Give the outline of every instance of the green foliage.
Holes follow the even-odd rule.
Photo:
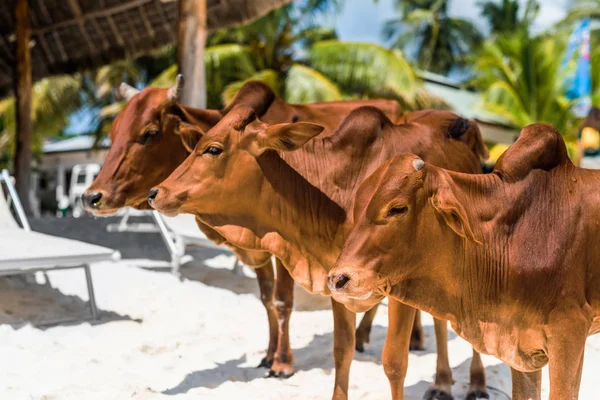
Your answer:
[[[80,91],[81,87],[81,77],[77,75],[70,76],[62,75],[40,80],[33,85],[32,92],[31,114],[33,134],[33,150],[35,155],[41,148],[44,138],[62,131],[68,120],[69,116],[81,103]],[[14,139],[16,134],[15,101],[14,96],[0,100],[0,159],[7,163],[14,151]]]
[[[570,12],[564,22],[570,23],[584,18],[600,19],[600,0],[574,0],[571,5]]]
[[[285,89],[284,98],[291,103],[309,103],[327,101],[342,100],[342,95],[338,87],[331,81],[321,73],[308,67],[298,64],[294,64],[288,72],[285,84]]]
[[[564,53],[565,43],[560,38],[549,36],[530,37],[527,32],[500,36],[485,43],[474,59],[474,69],[479,72],[473,82],[483,93],[483,108],[501,116],[517,128],[536,122],[545,122],[553,124],[563,133],[570,132],[574,121],[570,108],[572,104],[566,99],[560,69],[561,59],[560,55]]]
[[[332,2],[322,1],[305,1],[295,3],[272,12],[248,26],[231,30],[215,32],[209,39],[208,53],[215,46],[235,45],[246,47],[254,69],[242,67],[240,76],[234,79],[233,66],[246,65],[249,61],[240,54],[235,55],[238,61],[232,66],[221,64],[218,70],[224,82],[228,82],[223,95],[225,102],[230,101],[244,82],[255,78],[264,81],[288,101],[294,103],[304,103],[354,97],[385,97],[397,99],[410,108],[416,107],[420,103],[416,100],[417,90],[417,79],[411,67],[400,52],[387,50],[375,44],[363,43],[347,43],[338,41],[335,29],[314,25],[314,15],[329,10]],[[221,84],[208,88],[209,107],[222,106],[214,102],[220,90]],[[421,90],[419,99],[429,100]],[[219,79],[210,79],[211,85]],[[334,9],[339,5],[333,4]]]
[[[519,2],[516,0],[503,0],[499,3],[495,1],[488,0],[488,1],[477,3],[481,8],[481,16],[485,18],[489,23],[492,34],[507,33],[516,32],[519,28],[521,22],[518,15],[519,9]]]
[[[592,47],[593,48],[591,56],[592,88],[592,102],[595,107],[600,107],[600,35],[598,35]]]
[[[311,65],[338,84],[345,93],[356,94],[362,97],[384,97],[396,99],[413,107],[417,80],[415,73],[399,51],[389,50],[377,45],[366,43],[330,41],[317,42],[309,51],[307,58]]]
[[[416,47],[416,54],[415,58],[420,68],[437,73],[446,74],[455,66],[464,66],[467,61],[466,57],[472,49],[476,48],[482,40],[482,35],[472,23],[466,20],[448,16],[449,0],[397,0],[395,5],[401,17],[388,20],[383,29],[383,37],[387,40],[393,40],[393,48],[408,50]]]

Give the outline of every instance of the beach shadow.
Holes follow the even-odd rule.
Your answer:
[[[99,320],[93,320],[90,311],[89,302],[83,300],[77,296],[64,294],[57,289],[47,284],[38,284],[29,277],[19,276],[15,277],[0,277],[0,324],[10,324],[15,330],[28,325],[44,330],[51,327],[75,325],[83,323],[89,323],[93,325],[97,325],[120,320],[126,320],[141,322],[126,315],[122,315],[110,311],[98,310],[100,315]]]
[[[504,364],[498,364],[485,368],[488,393],[490,396],[490,400],[511,400],[510,388],[511,378],[510,368]],[[452,375],[454,382],[452,389],[452,394],[457,400],[466,398],[469,386],[470,366],[472,358],[469,358],[456,367],[452,368]],[[424,393],[432,387],[435,378],[434,371],[433,372],[430,380],[422,380],[413,385],[405,387],[404,393],[406,400],[421,400]]]
[[[235,360],[231,360],[224,363],[217,363],[216,367],[206,370],[195,371],[186,375],[186,376],[179,384],[174,387],[161,392],[166,395],[174,395],[183,394],[193,389],[200,387],[211,388],[215,388],[226,382],[235,381],[248,382],[252,380],[264,377],[267,370],[263,368],[245,367],[239,366],[247,362],[246,354]]]
[[[215,388],[226,382],[233,381],[247,382],[257,379],[263,379],[267,370],[263,368],[248,367],[240,365],[247,363],[247,358],[244,354],[240,358],[222,363],[211,369],[195,371],[190,373],[178,384],[172,388],[166,390],[160,393],[168,395],[175,395],[185,393],[198,387]],[[326,374],[331,374],[334,368],[333,349],[333,333],[329,332],[324,334],[314,335],[310,343],[303,347],[294,349],[294,367],[296,372],[317,369],[323,370]],[[355,360],[371,362],[381,365],[381,355],[388,327],[374,325],[372,329],[370,344],[367,345],[364,353],[355,352]],[[433,327],[425,326],[426,344],[427,350],[410,352],[418,357],[435,351],[434,344],[430,343],[433,333]],[[457,336],[454,333],[449,339],[454,340]],[[317,348],[324,351],[315,352]],[[255,360],[258,365],[259,360]]]
[[[203,283],[208,286],[215,287],[231,291],[236,294],[251,294],[260,300],[260,295],[258,283],[256,278],[245,275],[239,275],[234,273],[232,269],[224,268],[216,268],[206,265],[205,261],[221,255],[223,256],[231,256],[231,253],[217,249],[195,248],[191,248],[188,253],[194,257],[194,260],[180,267],[180,278]],[[329,297],[309,293],[297,285],[294,285],[294,311],[314,311],[327,309],[331,309],[331,301]],[[171,273],[171,267],[153,267],[145,268],[156,272],[160,272]],[[230,257],[232,268],[234,258]]]

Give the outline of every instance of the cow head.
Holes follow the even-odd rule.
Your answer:
[[[111,148],[98,176],[84,195],[82,200],[86,209],[97,215],[110,215],[126,205],[141,209],[148,208],[146,197],[148,190],[166,178],[187,156],[201,135],[218,121],[222,115],[217,111],[185,108],[178,103],[183,83],[182,77],[178,76],[176,85],[170,89],[146,88],[140,91],[126,84],[121,84],[120,93],[127,100],[127,104],[114,121],[111,128]],[[189,129],[193,123],[195,129]]]
[[[407,278],[416,278],[421,274],[428,273],[426,269],[449,261],[457,235],[467,240],[476,241],[463,206],[452,192],[449,178],[444,171],[425,163],[417,155],[405,154],[391,159],[381,166],[361,184],[357,192],[354,211],[355,225],[348,238],[334,269],[329,272],[328,285],[334,295],[355,298],[368,298],[373,292],[388,294],[392,286]]]
[[[230,215],[243,212],[255,207],[262,190],[265,174],[259,163],[261,158],[271,151],[287,152],[296,150],[321,132],[324,128],[318,125],[305,122],[287,123],[268,125],[257,118],[253,108],[240,105],[235,107],[213,128],[203,136],[190,156],[163,182],[148,194],[150,204],[156,209],[167,214],[185,213],[206,214],[225,214]]]

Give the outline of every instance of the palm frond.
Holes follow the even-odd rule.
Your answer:
[[[342,95],[337,85],[319,72],[304,65],[294,64],[288,72],[285,82],[285,91],[284,96],[285,100],[291,103],[309,103],[327,101],[342,100]]]
[[[417,87],[417,79],[412,68],[400,52],[386,49],[380,46],[369,43],[327,41],[316,43],[309,51],[308,58],[310,65],[337,84],[345,92],[354,92],[360,95],[372,97],[386,97],[401,100],[406,103],[414,104],[414,94]]]
[[[259,81],[264,83],[270,87],[277,95],[280,95],[280,80],[279,76],[276,71],[272,70],[262,70],[244,80],[236,81],[231,83],[227,85],[223,91],[222,96],[222,101],[224,105],[229,104],[233,99],[239,90],[243,85],[249,81]]]

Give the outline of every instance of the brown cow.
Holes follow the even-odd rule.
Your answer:
[[[355,192],[360,182],[391,156],[410,150],[418,152],[427,160],[462,171],[476,173],[481,171],[479,155],[488,155],[476,124],[448,112],[434,111],[418,112],[407,115],[403,124],[395,125],[378,110],[371,107],[362,107],[352,112],[332,136],[315,138],[324,128],[311,123],[299,123],[268,125],[258,119],[251,108],[237,106],[200,140],[194,152],[170,177],[148,195],[151,205],[159,211],[171,214],[183,212],[192,213],[236,245],[244,249],[269,251],[281,260],[296,282],[312,293],[330,294],[326,284],[327,273],[334,265],[353,222],[350,213]],[[355,312],[366,311],[382,299],[383,295],[376,294],[358,299],[344,299],[344,305],[332,300],[334,315],[334,351],[336,372],[334,399],[347,399],[349,369],[354,349]],[[391,383],[394,399],[402,399],[405,368],[409,346],[401,348],[387,340],[382,361]],[[439,372],[434,389],[430,391],[427,398],[441,398],[449,393],[452,380],[445,350],[447,340],[446,323],[437,324],[440,339],[438,345],[443,357],[439,357]],[[410,332],[415,309],[394,304],[390,306],[390,319],[388,337],[394,338],[399,330]],[[471,394],[485,393],[483,369],[477,366],[477,358]]]
[[[164,180],[185,160],[200,135],[212,127],[237,104],[244,104],[251,107],[266,121],[271,123],[300,121],[316,119],[323,123],[329,133],[352,110],[361,105],[369,104],[379,107],[394,121],[403,114],[396,101],[382,100],[348,101],[299,105],[290,105],[275,95],[269,87],[259,82],[248,82],[240,90],[230,105],[222,110],[206,110],[182,106],[176,100],[183,79],[178,76],[178,85],[170,89],[147,88],[139,91],[125,84],[121,86],[122,95],[130,100],[113,124],[111,132],[112,147],[99,175],[83,197],[87,209],[97,215],[110,215],[122,207],[129,206],[141,209],[148,209],[147,194],[150,189]],[[260,366],[270,367],[270,375],[285,377],[293,373],[293,358],[288,335],[289,319],[293,302],[293,280],[277,260],[277,280],[274,284],[274,272],[270,262],[271,255],[266,252],[255,252],[245,251],[228,244],[223,237],[207,226],[197,221],[201,230],[213,241],[229,245],[245,264],[255,267],[261,294],[261,299],[267,311],[270,337],[267,353]],[[368,339],[372,321],[376,311],[375,306],[363,319],[357,331],[357,348],[361,348]],[[413,341],[413,346],[420,347],[422,343]],[[421,330],[416,330],[416,335],[422,337]]]
[[[366,296],[372,292],[386,294],[394,299],[428,311],[438,318],[449,319],[458,334],[473,344],[477,350],[497,357],[511,367],[513,382],[513,399],[541,399],[541,368],[550,363],[550,400],[578,399],[586,336],[600,331],[600,248],[595,244],[600,233],[600,172],[576,167],[569,160],[563,139],[556,129],[546,124],[534,124],[523,129],[517,142],[504,153],[490,175],[474,176],[451,172],[431,165],[414,155],[402,155],[387,162],[362,184],[357,194],[354,214],[357,221],[334,270],[330,271],[330,286],[337,296]]]

